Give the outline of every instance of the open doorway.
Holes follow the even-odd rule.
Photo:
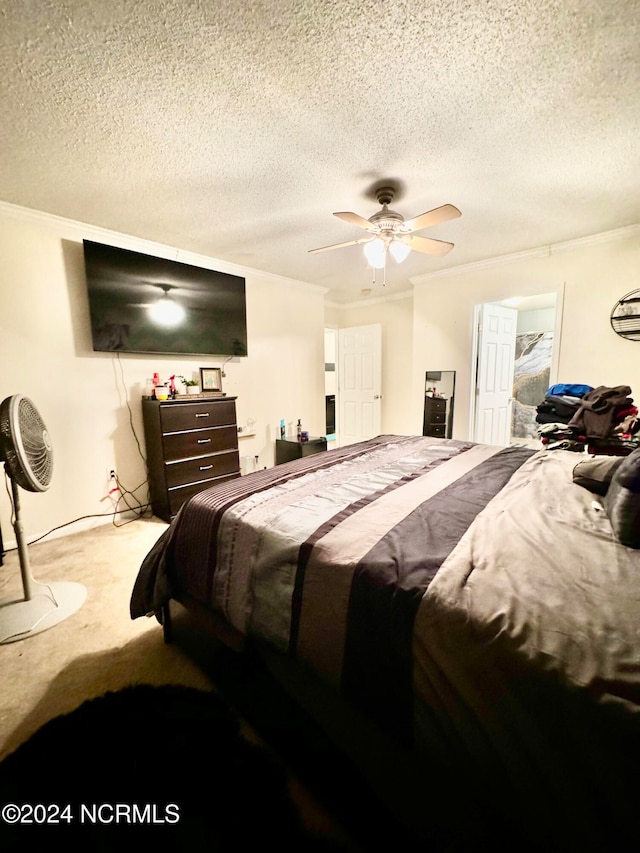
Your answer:
[[[546,389],[557,380],[557,369],[561,323],[561,289],[556,291],[518,299],[509,299],[476,307],[476,313],[470,430],[471,438],[476,441],[505,445],[513,443],[538,444],[536,413],[537,405],[543,401]],[[481,328],[482,317],[492,315],[492,307],[495,314],[513,319],[502,329],[498,345],[491,341],[487,342]]]
[[[539,440],[537,431],[538,425],[536,421],[537,407],[544,399],[546,393],[551,384],[551,374],[555,333],[555,298],[552,305],[518,310],[513,383],[513,402],[511,422],[511,440]]]
[[[324,335],[325,389],[325,424],[327,444],[328,448],[335,447],[337,443],[336,402],[337,394],[337,362],[338,340],[338,330],[333,328],[325,328]]]

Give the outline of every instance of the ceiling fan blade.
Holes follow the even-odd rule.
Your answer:
[[[461,216],[461,212],[454,206],[450,204],[446,204],[404,222],[404,229],[411,231],[420,230]]]
[[[333,215],[349,223],[365,229],[369,231],[377,231],[378,229],[372,223],[355,213],[349,212],[335,212]]]
[[[346,242],[327,246],[314,249],[309,251],[309,253],[318,253],[335,249],[368,242],[375,238],[363,238]]]
[[[412,235],[409,239],[409,245],[412,250],[428,254],[441,256],[446,254],[454,247],[453,243]]]

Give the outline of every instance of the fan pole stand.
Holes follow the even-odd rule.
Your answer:
[[[45,584],[35,581],[30,574],[28,551],[20,518],[18,485],[11,477],[15,516],[14,527],[18,548],[24,597],[0,602],[0,645],[22,640],[55,626],[74,613],[82,606],[86,598],[86,589],[83,585],[72,582],[54,582]]]

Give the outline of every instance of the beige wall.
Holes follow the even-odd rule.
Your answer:
[[[420,434],[425,370],[457,370],[455,438],[468,438],[469,428],[474,307],[479,303],[514,296],[557,291],[562,312],[557,380],[595,385],[629,384],[640,401],[640,344],[623,340],[612,331],[608,317],[616,300],[637,286],[640,266],[640,225],[577,242],[415,279],[413,294],[343,306],[325,304],[323,289],[53,217],[0,203],[0,400],[19,392],[32,399],[48,426],[54,450],[54,473],[51,488],[41,495],[21,491],[24,524],[28,540],[83,516],[110,512],[113,505],[107,496],[106,469],[114,464],[126,488],[132,489],[145,481],[144,448],[139,401],[146,378],[154,372],[187,374],[203,366],[219,366],[220,359],[104,355],[92,352],[81,245],[82,237],[246,276],[250,356],[227,364],[223,390],[236,397],[239,424],[255,418],[257,436],[240,440],[240,455],[252,459],[258,454],[260,467],[273,465],[274,438],[281,417],[294,424],[299,417],[312,434],[324,434],[324,328],[382,324],[383,433]],[[0,522],[7,545],[14,543],[9,502],[4,488],[0,492]],[[106,516],[79,521],[60,532],[72,532],[110,519]],[[144,488],[135,494],[144,500]]]
[[[470,432],[475,307],[479,304],[514,297],[555,292],[558,317],[556,332],[558,351],[552,381],[585,383],[594,386],[628,384],[640,402],[640,343],[623,340],[612,331],[609,318],[615,302],[630,290],[640,287],[640,225],[626,229],[455,269],[439,274],[431,274],[413,279],[413,296],[383,300],[365,300],[345,306],[327,304],[325,315],[325,325],[337,328],[380,323],[383,331],[383,385],[382,432],[404,434],[421,433],[424,381],[426,370],[457,370],[453,437],[467,440]]]
[[[425,369],[455,369],[457,373],[454,438],[470,437],[470,399],[472,383],[474,307],[481,303],[554,291],[559,295],[558,308],[562,312],[556,381],[610,386],[626,384],[632,388],[636,401],[640,401],[640,343],[623,340],[610,328],[610,312],[617,300],[628,292],[640,286],[640,225],[619,231],[508,258],[451,271],[445,275],[430,275],[414,280],[413,382],[414,422],[420,407],[420,395]]]
[[[324,434],[324,289],[221,262],[5,204],[0,204],[0,399],[19,393],[31,398],[50,431],[54,457],[52,486],[44,493],[20,492],[23,522],[28,540],[83,516],[110,512],[114,504],[107,496],[106,468],[114,465],[125,487],[132,490],[146,480],[140,399],[147,378],[158,370],[164,379],[173,373],[188,375],[201,366],[220,366],[221,358],[153,356],[96,354],[92,352],[81,241],[85,238],[246,276],[249,356],[227,364],[223,390],[236,396],[239,425],[254,417],[257,437],[240,439],[240,455],[252,458],[258,453],[260,466],[272,466],[276,427],[281,417],[293,422],[298,418],[315,434]],[[0,522],[6,546],[14,543],[9,501],[4,488],[0,490]],[[80,521],[61,532],[70,532],[105,521],[99,517]],[[142,499],[146,498],[144,487],[135,494]]]

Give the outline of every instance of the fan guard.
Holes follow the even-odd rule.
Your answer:
[[[40,583],[31,576],[28,551],[21,520],[19,486],[30,492],[45,492],[51,484],[53,465],[53,453],[47,429],[35,406],[28,398],[19,394],[6,398],[0,405],[0,461],[4,461],[6,472],[11,481],[14,510],[14,523],[23,587],[23,597],[0,602],[0,644],[21,640],[54,626],[78,610],[86,600],[86,588],[80,584],[69,582]]]
[[[0,440],[4,449],[4,456],[9,475],[24,489],[30,491],[45,491],[51,483],[53,467],[53,455],[47,429],[35,406],[29,399],[21,395],[15,395],[4,400],[0,406]]]

